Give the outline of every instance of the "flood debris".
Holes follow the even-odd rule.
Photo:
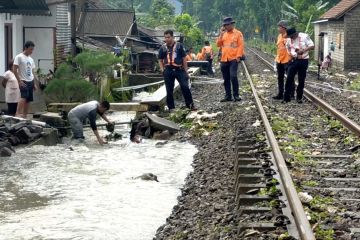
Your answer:
[[[147,173],[143,174],[135,178],[136,179],[140,179],[146,181],[154,181],[159,182],[157,176],[152,173]]]
[[[15,151],[13,147],[22,144],[27,144],[31,143],[45,135],[43,127],[33,124],[32,121],[21,121],[14,124],[11,119],[3,119],[0,123],[0,157],[8,157],[12,155]]]
[[[130,138],[132,142],[140,143],[143,137],[144,138],[160,140],[166,140],[170,139],[172,135],[178,132],[180,128],[177,124],[171,121],[157,116],[149,113],[145,113],[137,117],[136,121],[134,121],[131,127]]]

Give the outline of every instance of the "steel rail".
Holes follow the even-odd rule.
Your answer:
[[[344,114],[339,111],[333,107],[325,101],[318,97],[314,94],[305,88],[304,91],[304,96],[322,109],[326,112],[330,114],[336,119],[340,121],[343,125],[356,135],[360,137],[360,126],[356,123],[350,119]],[[257,57],[261,60],[266,64],[271,67],[272,71],[272,64],[268,61],[262,57],[250,48],[246,48],[249,50]]]
[[[262,121],[264,125],[267,137],[273,152],[274,157],[285,192],[290,208],[294,216],[295,222],[299,235],[302,240],[316,240],[310,224],[305,213],[303,206],[299,198],[292,179],[287,167],[279,146],[263,107],[261,101],[256,92],[256,90],[246,66],[244,62],[242,61],[243,68],[246,76],[250,84],[257,107],[257,108],[260,113]]]

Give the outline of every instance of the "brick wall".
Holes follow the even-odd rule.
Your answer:
[[[344,23],[342,18],[341,20],[337,21],[330,21],[328,24],[328,29],[329,49],[331,45],[331,43],[335,44],[335,48],[332,52],[332,50],[329,51],[331,54],[333,61],[333,65],[340,68],[344,68],[344,64],[345,56],[344,52],[345,48],[345,42],[344,37],[345,39],[344,32]]]
[[[314,35],[315,51],[314,60],[317,61],[320,53],[324,49],[320,49],[320,38],[322,38],[318,35],[322,32],[327,34],[328,39],[329,51],[332,57],[334,66],[340,68],[344,68],[344,42],[345,44],[344,37],[344,23],[342,19],[338,21],[330,21],[326,22],[316,23],[314,27]],[[332,41],[335,45],[335,49],[331,50],[330,48]],[[339,42],[336,40],[340,40]]]
[[[353,9],[345,15],[345,30],[344,28],[345,34],[344,38],[345,40],[345,68],[348,69],[360,69],[360,5],[359,5]]]

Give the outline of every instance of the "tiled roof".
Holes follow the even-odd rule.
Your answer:
[[[121,37],[126,35],[133,24],[134,20],[135,13],[130,10],[122,10],[100,9],[87,9],[81,16],[80,24],[78,30],[78,36],[115,36],[117,35]]]
[[[360,0],[342,0],[335,6],[321,16],[320,19],[338,19],[342,17],[345,13],[349,11],[355,7],[360,4]]]
[[[26,15],[51,15],[51,14],[45,0],[0,0],[0,13],[8,13]]]

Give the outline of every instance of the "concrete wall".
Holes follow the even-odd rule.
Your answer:
[[[52,5],[48,7],[52,15],[50,16],[23,16],[23,23],[24,27],[56,27],[56,6],[58,5]]]
[[[52,15],[50,16],[23,16],[23,26],[25,30],[24,41],[30,40],[35,43],[35,48],[34,52],[32,56],[38,69],[39,67],[43,73],[48,73],[49,69],[53,71],[54,69],[54,49],[56,45],[56,21],[57,5],[50,5],[49,8]]]
[[[355,69],[359,70],[360,68],[360,5],[358,5],[358,6],[346,14],[344,18],[345,26],[345,60],[344,64],[346,69]]]
[[[13,57],[22,52],[23,48],[24,41],[29,40],[33,40],[36,46],[35,51],[33,57],[37,65],[39,58],[53,58],[53,46],[51,45],[49,50],[49,43],[54,42],[54,34],[42,34],[41,27],[46,32],[45,27],[52,27],[54,30],[56,27],[56,5],[49,7],[52,12],[52,16],[26,16],[6,14],[0,14],[0,51],[1,56],[0,67],[0,73],[4,72],[6,68],[5,63],[5,57],[4,26],[5,23],[11,23],[13,31]],[[33,34],[37,39],[23,39],[28,37],[24,35],[24,27],[36,27],[38,32]],[[46,48],[47,52],[43,54],[44,51],[36,52],[36,50],[41,49],[42,46]],[[53,63],[52,63],[45,67],[53,69]],[[40,30],[41,34],[38,34]]]

